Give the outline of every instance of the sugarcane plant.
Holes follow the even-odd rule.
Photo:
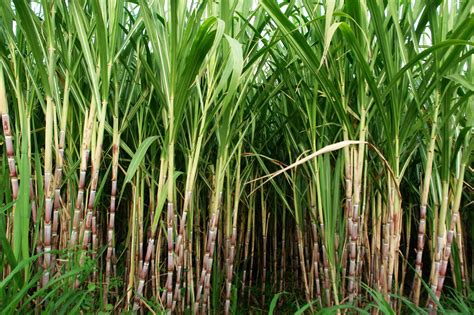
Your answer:
[[[473,258],[471,249],[472,165],[474,115],[473,58],[474,11],[471,0],[406,1],[208,0],[107,0],[15,0],[0,2],[0,152],[0,308],[7,314],[19,312],[136,312],[198,314],[277,312],[313,313],[323,309],[340,313],[472,312],[474,304],[470,302]]]

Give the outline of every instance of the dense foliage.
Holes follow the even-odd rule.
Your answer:
[[[474,11],[472,1],[296,0],[206,0],[202,1],[144,0],[15,0],[0,2],[0,113],[2,117],[0,178],[0,312],[120,312],[125,311],[195,313],[315,312],[323,309],[335,312],[389,313],[455,311],[468,312],[474,303],[469,286],[474,271],[472,222],[473,80]]]

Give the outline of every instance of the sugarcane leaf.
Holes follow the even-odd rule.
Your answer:
[[[326,60],[329,47],[330,44],[333,36],[337,29],[340,24],[341,23],[336,23],[332,24],[334,10],[335,8],[335,2],[334,0],[330,0],[326,2],[326,4],[325,25],[324,38],[324,48],[320,63],[320,67],[323,65]]]
[[[446,78],[450,79],[456,82],[465,88],[471,91],[474,91],[474,84],[468,80],[468,79],[463,76],[459,74],[450,74],[452,75],[447,75]]]
[[[297,310],[294,314],[295,315],[300,315],[305,314],[306,311],[311,307],[312,307],[313,303],[314,305],[316,301],[312,301],[306,304],[302,307]]]
[[[42,272],[37,272],[30,280],[27,284],[22,287],[18,292],[16,292],[13,298],[9,300],[9,304],[2,310],[6,312],[9,310],[13,310],[17,309],[18,305],[21,301],[28,293],[28,291],[32,288],[36,286],[42,275]]]
[[[280,292],[276,294],[275,294],[271,301],[268,314],[271,315],[273,315],[273,313],[277,305],[277,303],[279,299],[282,295],[287,294],[287,292]]]
[[[29,264],[35,261],[40,255],[39,254],[24,259],[18,262],[11,272],[5,277],[3,279],[0,283],[0,290],[4,289],[7,285],[9,285],[10,281],[26,268],[28,268]]]
[[[140,144],[140,145],[134,154],[127,170],[127,172],[124,179],[124,184],[131,182],[132,178],[134,177],[137,170],[144,158],[146,153],[149,148],[158,138],[158,136],[151,136],[147,138]]]
[[[99,89],[98,77],[96,73],[96,66],[97,66],[92,45],[90,45],[90,39],[87,33],[88,26],[84,11],[80,6],[79,1],[72,1],[71,8],[72,14],[72,18],[81,46],[88,72],[89,79],[91,80],[91,86],[97,107],[101,104],[101,100],[100,96]]]
[[[48,78],[46,67],[43,66],[46,58],[46,49],[43,43],[40,39],[42,38],[35,19],[37,18],[32,11],[26,4],[26,1],[22,0],[14,0],[15,7],[17,11],[16,19],[20,22],[20,26],[23,31],[31,48],[32,53],[38,66],[36,70],[38,71],[41,79],[42,85],[46,93],[50,95],[51,91]]]
[[[341,23],[339,22],[337,23],[335,23],[330,26],[325,36],[324,49],[323,54],[321,58],[320,67],[322,67],[322,66],[326,60],[329,49],[329,46],[331,42],[332,38],[337,30]]]
[[[153,234],[156,230],[158,226],[162,211],[167,198],[168,185],[164,185],[163,192],[158,196],[158,200],[154,215],[152,227]],[[177,179],[181,174],[182,176],[183,172],[175,171],[173,175],[173,180],[175,183]]]
[[[461,46],[473,46],[474,42],[466,41],[468,40],[452,39],[448,39],[433,45],[419,53],[414,57],[395,74],[389,83],[382,97],[383,98],[387,97],[387,95],[392,87],[397,84],[397,81],[402,78],[406,71],[407,71],[424,58],[428,56],[438,50],[444,48],[448,47]],[[450,62],[454,61],[454,58],[449,58]]]
[[[102,9],[98,1],[92,1],[92,6],[96,23],[95,29],[97,36],[97,40],[96,44],[98,47],[100,69],[101,89],[101,95],[103,100],[107,99],[109,91],[108,66],[108,39],[106,27],[104,22]]]
[[[28,238],[29,230],[29,217],[30,209],[29,202],[30,188],[29,184],[30,174],[30,169],[28,153],[28,137],[26,128],[22,128],[21,154],[20,163],[20,176],[21,176],[16,210],[18,217],[14,222],[15,228],[14,235],[15,245],[14,249],[16,257],[19,259],[21,254],[21,259],[27,259],[29,255],[29,242]],[[24,269],[28,271],[28,268]]]
[[[261,4],[282,30],[284,32],[285,38],[295,50],[306,66],[313,72],[317,79],[321,82],[320,86],[326,95],[329,102],[333,105],[339,119],[347,127],[350,134],[352,134],[352,126],[349,122],[348,118],[339,98],[336,98],[334,94],[339,94],[335,86],[333,81],[329,80],[329,76],[324,67],[319,67],[318,59],[315,53],[311,48],[305,37],[300,33],[296,27],[280,10],[276,2],[269,0],[262,0]],[[338,28],[340,30],[344,23],[341,23]]]
[[[360,141],[354,140],[346,140],[348,141],[343,141],[326,146],[319,150],[303,158],[298,160],[295,162],[278,171],[261,177],[253,180],[253,181],[257,181],[261,179],[266,179],[265,183],[266,182],[283,173],[287,172],[287,171],[303,164],[315,158],[320,155],[334,151],[339,150],[347,146],[356,144],[365,143]]]

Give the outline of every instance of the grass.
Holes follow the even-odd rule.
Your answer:
[[[474,26],[472,1],[325,1],[228,0],[184,1],[36,1],[14,0],[0,3],[0,113],[2,117],[0,179],[0,307],[4,313],[33,312],[268,313],[431,313],[470,312],[472,308],[472,219],[473,47]]]

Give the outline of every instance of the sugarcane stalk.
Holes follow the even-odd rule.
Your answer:
[[[194,287],[194,272],[193,255],[194,255],[193,251],[193,247],[194,239],[192,229],[190,229],[189,236],[186,241],[186,246],[187,248],[185,254],[187,257],[188,266],[188,270],[186,274],[187,275],[186,290],[186,305],[189,306],[193,305],[195,300]],[[192,223],[191,226],[192,228]]]
[[[13,217],[15,212],[16,206],[16,202],[18,195],[19,188],[18,175],[16,166],[15,161],[15,157],[13,143],[13,138],[10,123],[10,116],[9,116],[7,99],[3,71],[3,66],[0,65],[0,113],[2,117],[2,127],[5,141],[10,183],[11,183],[12,195],[12,199],[14,203],[12,207],[12,215]],[[12,227],[11,219],[9,216],[7,220],[7,224],[6,233],[7,239],[11,239],[10,238]],[[10,271],[10,266],[7,264],[4,268],[4,276],[8,275]]]
[[[232,218],[232,231],[228,240],[228,245],[229,243],[226,265],[227,268],[226,273],[226,292],[225,311],[225,315],[230,314],[230,303],[232,282],[234,267],[234,262],[236,253],[237,241],[237,229],[239,209],[239,204],[241,192],[241,162],[240,158],[237,159],[235,184],[234,199]],[[237,156],[241,156],[242,145],[239,145],[238,152]],[[276,241],[275,244],[276,247]]]
[[[394,197],[393,192],[392,182],[388,179],[387,187],[388,201],[388,216],[386,225],[388,232],[387,238],[388,246],[388,252],[387,256],[388,262],[386,266],[386,288],[387,294],[386,296],[387,302],[391,303],[391,298],[392,286],[394,263],[395,255],[394,251],[395,251],[394,241],[395,233],[395,224],[394,219],[396,214]]]
[[[132,196],[131,205],[132,211],[131,215],[129,219],[129,224],[131,227],[130,232],[128,236],[130,247],[128,251],[128,261],[129,265],[127,269],[128,278],[127,282],[125,300],[125,309],[129,309],[130,303],[132,296],[133,291],[132,290],[135,281],[136,265],[135,252],[136,254],[138,241],[137,238],[137,230],[138,220],[137,215],[139,187],[140,176],[140,172],[137,172],[136,177],[135,175],[134,185],[132,185]]]
[[[424,237],[426,229],[426,214],[428,202],[429,190],[431,181],[436,137],[438,126],[439,98],[439,93],[436,93],[435,104],[433,116],[433,121],[430,136],[430,141],[428,147],[427,159],[423,181],[423,185],[420,203],[420,220],[418,230],[415,267],[415,275],[413,285],[414,296],[413,297],[413,301],[415,305],[419,305],[422,271],[422,261],[424,246]]]
[[[402,265],[402,279],[399,288],[399,293],[402,297],[404,293],[405,282],[407,272],[408,260],[403,260]],[[412,221],[410,215],[407,219],[406,230],[406,244],[410,244],[411,236],[412,232],[411,223]],[[409,256],[409,246],[406,246],[404,256],[407,257]],[[399,314],[401,311],[402,304],[400,303],[398,309]],[[412,209],[412,205],[410,204],[409,208]]]
[[[215,210],[211,212],[211,216],[209,220],[209,229],[207,238],[206,251],[203,262],[203,269],[201,274],[200,283],[199,287],[197,291],[197,297],[195,305],[195,311],[199,308],[200,296],[202,290],[203,290],[202,299],[202,313],[205,314],[207,306],[207,300],[209,295],[210,289],[210,282],[211,274],[213,263],[213,258],[217,234],[219,215],[221,210],[223,199],[223,192],[219,191],[215,197],[213,202]],[[216,188],[223,187],[219,180],[220,175],[216,175]]]
[[[441,269],[443,250],[445,245],[446,239],[446,218],[448,206],[449,184],[445,179],[442,183],[442,194],[441,205],[438,219],[438,225],[437,236],[435,244],[434,261],[432,268],[432,273],[430,279],[430,287],[433,293],[436,295],[439,276]],[[432,298],[428,298],[428,305],[430,309],[430,313],[435,307],[435,303]]]
[[[263,188],[262,186],[260,195],[261,195],[261,220],[262,227],[263,257],[262,261],[263,265],[262,267],[261,300],[261,305],[265,305],[265,288],[266,282],[267,264],[266,260],[267,260],[267,230],[269,215],[267,217],[266,202]]]
[[[349,281],[348,288],[349,297],[349,301],[353,302],[352,301],[354,297],[356,288],[355,287],[356,259],[357,255],[356,246],[358,239],[358,219],[359,211],[360,189],[360,183],[359,179],[360,169],[360,165],[358,164],[359,156],[357,153],[359,151],[355,148],[351,149],[352,154],[354,169],[353,167],[354,175],[354,184],[353,203],[349,213],[350,221],[348,222],[350,239],[349,246],[350,250],[349,258],[350,256],[349,265],[349,272],[348,277]]]
[[[247,267],[249,263],[249,247],[251,235],[252,227],[252,216],[254,195],[250,196],[250,203],[247,214],[247,226],[245,235],[244,251],[243,262],[242,281],[241,294],[243,297],[245,293],[247,274]],[[252,183],[250,187],[250,189],[254,189],[254,184]]]
[[[311,227],[313,243],[312,250],[312,274],[314,274],[314,278],[316,289],[316,295],[319,305],[322,306],[320,277],[319,274],[320,257],[318,240],[317,225],[315,222],[312,222]],[[316,213],[316,206],[312,204],[311,209],[314,216]]]
[[[313,245],[311,241],[309,241],[310,237],[309,232],[310,234],[310,229],[305,228],[304,233],[303,232],[304,244],[305,263],[307,274],[309,292],[309,296],[313,299],[313,290],[314,282],[312,270],[312,263],[310,263],[310,258],[312,258],[312,250],[310,253],[309,246],[309,245]]]
[[[2,117],[2,127],[5,141],[7,158],[8,163],[9,175],[11,185],[12,193],[12,197],[13,201],[16,201],[18,194],[19,187],[18,180],[17,170],[15,162],[13,142],[13,138],[10,123],[10,116],[9,116],[7,99],[3,71],[3,67],[0,66],[0,113]]]
[[[142,270],[143,264],[143,251],[144,231],[144,227],[145,221],[144,223],[143,204],[144,189],[145,183],[143,177],[139,184],[140,184],[139,204],[137,216],[138,224],[138,249],[136,253],[137,268],[136,273],[136,278],[138,279],[140,278],[140,274]],[[151,256],[151,251],[150,254]]]
[[[375,269],[377,265],[378,259],[378,253],[380,249],[378,242],[380,238],[379,235],[378,221],[378,217],[376,213],[377,209],[376,205],[377,195],[371,199],[371,216],[372,220],[371,223],[373,226],[371,238],[370,242],[369,253],[370,256],[368,270],[369,274],[368,279],[369,277],[368,284],[370,287],[377,288],[377,283],[375,279]],[[371,193],[375,193],[372,190]]]
[[[297,232],[296,230],[297,235],[298,251],[300,263],[301,270],[305,292],[306,297],[309,302],[311,298],[310,296],[309,287],[305,263],[303,238],[301,230],[301,227],[297,226]]]
[[[345,278],[347,273],[347,268],[350,258],[349,253],[351,249],[352,218],[352,210],[353,178],[353,160],[351,157],[352,150],[347,146],[344,150],[344,156],[345,164],[344,162],[345,186],[345,199],[344,210],[346,221],[345,233],[346,237],[346,245],[344,248],[342,258],[343,267],[342,268],[342,274]],[[341,286],[342,296],[346,297],[346,281],[343,281]],[[345,129],[347,134],[346,127]]]
[[[203,264],[202,260],[202,248],[205,248],[205,242],[206,240],[202,238],[203,233],[197,233],[193,242],[195,246],[194,251],[196,256],[195,261],[196,268],[195,269],[195,275],[192,277],[199,281],[200,277],[200,273],[202,269]],[[194,231],[201,231],[201,216],[200,218],[201,210],[199,205],[196,210],[194,225]],[[194,290],[194,306],[197,299],[197,292],[198,291]],[[199,312],[193,308],[193,313]],[[196,283],[196,287],[199,285]]]
[[[249,281],[247,293],[247,301],[250,302],[251,290],[253,280],[254,272],[253,268],[254,264],[255,250],[255,245],[256,241],[255,239],[256,233],[256,229],[255,216],[256,218],[255,212],[256,214],[255,207],[255,202],[253,205],[251,224],[252,224],[251,233],[251,241],[250,258],[249,279]]]
[[[357,252],[357,263],[356,275],[357,283],[359,283],[363,280],[362,277],[362,272],[366,261],[365,257],[367,249],[370,249],[370,246],[367,233],[368,221],[368,213],[370,209],[368,210],[370,204],[370,200],[368,191],[370,191],[370,188],[367,182],[367,171],[368,173],[367,161],[368,160],[364,159],[363,176],[363,181],[362,198],[363,202],[360,211],[358,222],[359,229],[358,233]],[[356,290],[355,295],[359,296],[359,286],[356,286]],[[370,267],[370,261],[369,263],[369,269]]]
[[[42,285],[48,284],[52,259],[51,251],[52,247],[52,236],[53,194],[58,183],[52,174],[53,156],[53,127],[57,124],[54,113],[55,103],[53,98],[55,87],[56,56],[55,53],[56,48],[54,43],[55,23],[48,23],[47,54],[47,72],[49,87],[46,91],[45,134],[44,177],[45,210],[44,215],[44,249],[44,253]],[[50,6],[50,18],[54,21],[56,9],[54,4]]]
[[[118,131],[118,118],[115,116],[113,120],[113,133],[112,156],[112,166],[111,185],[111,189],[110,204],[108,209],[107,232],[107,243],[106,264],[105,287],[105,291],[104,295],[106,304],[107,304],[107,289],[110,285],[110,281],[112,265],[112,256],[114,247],[115,229],[116,200],[117,196],[117,187],[118,165],[119,157],[120,139],[120,135]]]
[[[392,217],[387,212],[385,207],[383,207],[384,218],[383,219],[384,223],[382,225],[383,236],[382,239],[382,255],[380,273],[379,277],[381,282],[382,291],[386,300],[390,299],[388,295],[389,294],[389,290],[387,286],[387,280],[389,255],[389,251],[390,243],[389,245],[390,237],[390,222],[388,221]]]
[[[98,220],[99,220],[97,211],[93,211],[92,222],[91,230],[92,234],[92,250],[91,259],[95,261],[97,257],[97,252],[99,244],[98,227]],[[92,272],[92,282],[95,283],[97,282],[97,268],[95,265]]]
[[[356,150],[354,147],[354,167],[353,169],[354,173],[353,177],[354,179],[352,213],[352,222],[350,225],[350,253],[349,276],[349,284],[348,288],[349,294],[349,301],[352,301],[358,288],[357,282],[355,281],[356,271],[356,260],[357,254],[356,245],[359,241],[359,230],[358,226],[361,196],[361,191],[362,179],[364,172],[363,163],[364,165],[365,148],[365,144],[363,143],[366,139],[366,134],[367,130],[366,121],[367,110],[364,104],[361,108],[360,119],[360,126],[359,139],[361,142]]]
[[[69,85],[70,77],[69,72],[67,72],[64,87],[63,104],[61,112],[60,126],[59,137],[59,141],[55,136],[56,156],[56,166],[54,178],[55,185],[54,194],[53,215],[52,238],[52,245],[53,249],[57,249],[59,242],[58,230],[59,224],[59,209],[62,207],[61,192],[62,179],[64,163],[65,132],[67,124],[67,116],[69,104]],[[56,119],[53,121],[56,122]]]
[[[185,251],[186,235],[185,231],[189,205],[191,203],[192,195],[192,191],[186,191],[184,203],[183,208],[183,213],[180,220],[179,232],[174,249],[176,258],[176,281],[174,295],[174,300],[179,302],[181,299],[180,288],[181,290],[181,280],[183,271],[183,267],[185,259]]]
[[[273,223],[273,236],[272,240],[273,254],[272,258],[273,260],[273,287],[272,285],[273,290],[276,290],[278,281],[278,271],[277,273],[278,267],[278,258],[277,260],[278,254],[278,239],[277,224],[277,220],[278,222],[277,216],[274,216]]]
[[[161,288],[161,275],[160,270],[161,254],[163,246],[163,229],[160,228],[159,230],[157,244],[155,251],[155,261],[156,259],[155,266],[156,282],[155,286],[157,287],[155,288]],[[160,297],[159,293],[155,296]]]
[[[75,248],[79,235],[79,225],[81,220],[83,209],[84,203],[83,201],[85,192],[86,178],[87,168],[90,156],[90,146],[92,135],[92,125],[95,118],[95,103],[92,99],[90,109],[86,111],[85,118],[86,123],[84,125],[83,137],[83,141],[81,147],[81,157],[79,177],[78,190],[75,205],[73,218],[71,235],[70,240],[70,246]]]
[[[344,189],[345,194],[344,203],[344,216],[346,221],[345,230],[345,244],[342,255],[342,277],[345,278],[347,274],[350,256],[349,256],[351,236],[352,210],[353,180],[353,166],[352,149],[349,147],[343,147],[344,165],[344,180],[345,184]],[[348,113],[348,100],[345,94],[345,84],[342,84],[341,89],[341,101],[347,115]],[[345,141],[349,140],[349,135],[347,126],[343,123],[342,127],[343,131],[343,138]],[[341,293],[343,297],[346,297],[346,281],[341,281]]]
[[[327,306],[332,306],[332,301],[331,294],[330,289],[331,291],[330,280],[331,280],[330,275],[330,268],[327,253],[326,247],[323,243],[322,246],[322,258],[323,266],[324,282],[323,286],[325,291],[326,303]]]
[[[91,180],[89,196],[86,206],[87,210],[85,224],[85,228],[82,243],[82,251],[80,259],[80,265],[83,265],[86,253],[89,247],[89,243],[97,239],[96,228],[91,228],[96,222],[95,205],[96,201],[95,200],[99,178],[99,173],[102,151],[102,147],[105,123],[105,115],[107,107],[107,102],[103,100],[99,115],[99,127],[97,131],[97,138],[94,152],[93,150],[94,156],[91,162],[92,169],[91,174]]]
[[[180,287],[182,271],[182,264],[184,260],[184,243],[186,242],[185,235],[188,213],[192,199],[196,178],[198,164],[201,153],[206,125],[206,115],[210,104],[207,102],[202,113],[201,122],[199,126],[199,130],[197,134],[197,138],[194,139],[195,147],[194,145],[192,153],[187,164],[191,166],[186,181],[186,189],[182,215],[181,216],[178,235],[176,240],[175,251],[177,258],[177,273],[175,291],[175,299],[180,299]]]
[[[314,163],[313,168],[315,174],[314,179],[315,180],[314,185],[316,187],[311,189],[313,195],[312,200],[316,199],[317,203],[317,219],[319,222],[321,237],[321,241],[322,263],[322,267],[321,271],[323,287],[325,294],[324,293],[326,306],[332,306],[332,300],[331,287],[330,282],[335,282],[335,275],[332,268],[329,264],[326,248],[326,237],[324,220],[323,211],[323,207],[322,198],[316,198],[316,196],[322,196],[320,176],[319,167],[316,159],[314,159]],[[333,286],[334,301],[338,304],[338,292],[334,290],[336,288]],[[316,143],[314,143],[314,147],[316,148]]]
[[[39,222],[38,221],[38,217],[36,199],[36,194],[35,187],[33,184],[33,174],[30,178],[30,193],[29,197],[31,206],[33,224],[36,226]],[[38,236],[38,239],[36,243],[36,252],[38,255],[42,252],[41,232],[40,232]],[[43,261],[41,255],[40,257],[39,255],[37,263],[39,268],[43,265]]]
[[[44,226],[44,253],[42,285],[44,287],[49,282],[51,262],[51,252],[52,246],[51,242],[52,232],[52,211],[53,206],[52,193],[53,193],[55,184],[52,175],[52,144],[53,122],[54,117],[53,112],[54,103],[50,96],[46,96],[46,101],[47,105],[46,110],[46,118],[45,141],[44,176],[45,209]]]
[[[466,276],[467,272],[466,255],[464,248],[463,234],[462,225],[462,220],[457,220],[457,225],[456,229],[457,233],[455,240],[457,241],[457,245],[459,249],[459,261],[461,272],[461,279],[463,292],[465,295],[469,284],[468,282],[468,278]]]
[[[167,227],[167,239],[168,253],[167,261],[166,304],[167,312],[170,313],[173,305],[173,283],[174,261],[173,243],[174,233],[174,214],[175,216],[174,201],[175,186],[174,179],[174,158],[174,138],[175,134],[174,127],[174,97],[172,94],[169,98],[168,109],[168,131],[169,137],[167,145],[168,165],[167,192],[167,213],[166,217]]]
[[[438,281],[436,289],[436,296],[439,300],[443,288],[445,276],[446,275],[448,262],[451,256],[451,250],[453,238],[455,235],[455,230],[457,223],[458,217],[460,216],[459,212],[464,181],[465,168],[471,152],[472,145],[466,148],[467,151],[464,155],[461,164],[459,168],[459,174],[456,180],[456,184],[454,194],[454,200],[452,205],[451,222],[450,220],[449,230],[447,234],[446,243],[443,253],[443,257],[441,263],[439,271]],[[468,139],[471,137],[467,136],[466,138]]]
[[[133,307],[134,310],[138,310],[140,306],[139,301],[142,296],[145,283],[149,268],[150,260],[152,256],[152,252],[154,251],[155,240],[155,236],[158,226],[158,218],[153,217],[153,222],[147,243],[147,247],[145,256],[143,262],[141,267],[140,265],[139,279],[138,286],[136,292],[136,298]],[[167,171],[168,164],[163,155],[160,160],[160,166],[159,179],[157,192],[158,200],[164,192],[164,188],[166,183],[168,169]],[[157,208],[154,212],[156,216],[157,214],[162,212],[158,209],[159,205],[157,203]],[[161,251],[155,254],[159,260]],[[159,288],[159,282],[155,285]],[[158,282],[160,277],[157,277]],[[160,248],[156,250],[161,250]],[[161,245],[161,238],[160,243]],[[161,230],[160,233],[161,236]]]
[[[282,231],[281,252],[281,262],[280,281],[279,290],[281,293],[284,289],[284,277],[286,269],[286,231],[285,227],[286,215],[286,211],[283,211],[282,224]]]

